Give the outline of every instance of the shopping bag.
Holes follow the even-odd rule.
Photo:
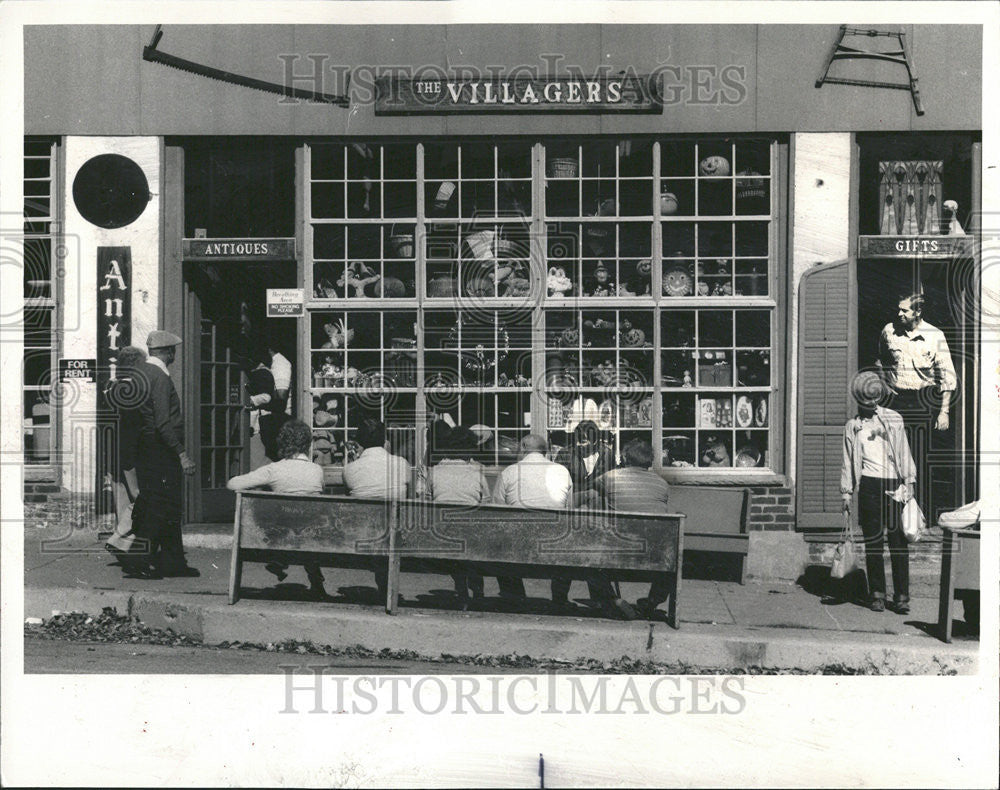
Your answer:
[[[860,567],[857,552],[855,545],[851,520],[849,514],[845,512],[845,524],[841,539],[835,549],[834,556],[831,564],[830,573],[831,578],[838,579],[844,578],[855,570]]]
[[[918,542],[924,533],[925,523],[924,516],[916,500],[911,498],[903,506],[901,517],[901,523],[904,535],[909,542]]]
[[[114,530],[107,540],[109,546],[122,552],[128,552],[131,548],[135,537],[133,533],[133,501],[129,498],[128,489],[122,481],[113,481],[113,488],[115,501],[116,521]]]

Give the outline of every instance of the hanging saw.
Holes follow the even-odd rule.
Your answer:
[[[150,43],[143,50],[143,60],[158,63],[209,78],[249,88],[277,94],[284,96],[332,104],[343,107],[349,107],[349,97],[345,95],[335,95],[262,80],[237,74],[187,60],[158,50],[157,46],[162,36],[161,25],[157,25]]]

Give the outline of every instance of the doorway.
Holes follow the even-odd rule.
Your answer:
[[[897,294],[907,290],[924,292],[923,320],[944,332],[956,374],[957,388],[951,399],[949,429],[940,431],[932,429],[913,431],[909,437],[917,471],[918,498],[930,524],[935,524],[940,513],[953,509],[976,498],[978,483],[975,428],[976,418],[976,298],[974,267],[971,259],[859,259],[857,266],[858,296],[858,368],[870,368],[877,358],[879,337],[884,326],[894,320],[897,308]]]
[[[297,269],[294,261],[278,263],[184,263],[185,305],[185,345],[194,351],[187,363],[190,375],[186,376],[184,413],[196,417],[194,441],[199,450],[197,484],[188,487],[186,521],[205,523],[232,522],[236,495],[225,487],[229,478],[249,471],[260,463],[259,453],[252,452],[255,443],[246,393],[247,373],[258,365],[260,349],[269,342],[294,364],[297,357],[297,319],[266,317],[266,289],[296,287]]]

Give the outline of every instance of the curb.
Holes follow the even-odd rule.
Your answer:
[[[452,612],[402,611],[392,618],[375,607],[339,604],[328,605],[244,600],[230,607],[222,596],[198,594],[165,595],[58,588],[32,588],[25,591],[25,617],[50,617],[52,610],[98,613],[106,605],[136,617],[149,627],[164,628],[214,644],[229,642],[265,643],[292,640],[320,644],[361,646],[373,650],[411,651],[434,659],[442,655],[517,655],[571,662],[583,658],[607,661],[622,659],[738,671],[756,667],[821,672],[834,666],[843,673],[900,674],[974,674],[978,673],[979,642],[945,644],[930,636],[894,638],[862,637],[838,631],[792,635],[785,629],[724,628],[686,623],[680,631],[660,623],[587,621],[575,618]]]

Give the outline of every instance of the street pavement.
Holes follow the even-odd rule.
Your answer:
[[[232,607],[227,602],[230,555],[220,529],[187,530],[188,561],[201,572],[201,577],[148,580],[126,578],[91,526],[74,530],[50,521],[25,527],[25,617],[49,617],[54,610],[96,613],[105,605],[137,616],[152,627],[169,627],[215,644],[222,641],[266,642],[288,639],[334,645],[355,644],[372,649],[412,650],[420,656],[514,654],[566,660],[628,658],[672,664],[736,669],[755,666],[823,671],[840,665],[847,671],[923,673],[974,673],[978,665],[978,643],[957,620],[953,645],[937,640],[937,565],[914,562],[911,614],[877,613],[855,604],[823,605],[822,568],[795,584],[767,585],[685,577],[679,599],[681,628],[676,631],[664,623],[610,621],[586,599],[586,585],[575,581],[570,596],[579,606],[569,614],[551,608],[549,584],[544,580],[525,580],[529,603],[524,611],[513,612],[497,596],[496,579],[486,578],[486,599],[473,611],[461,611],[449,575],[403,573],[401,579],[402,606],[397,617],[386,616],[370,571],[325,568],[327,597],[317,601],[300,566],[292,566],[281,583],[259,563],[244,563],[242,600]],[[622,596],[631,602],[647,592],[643,583],[622,583]]]

